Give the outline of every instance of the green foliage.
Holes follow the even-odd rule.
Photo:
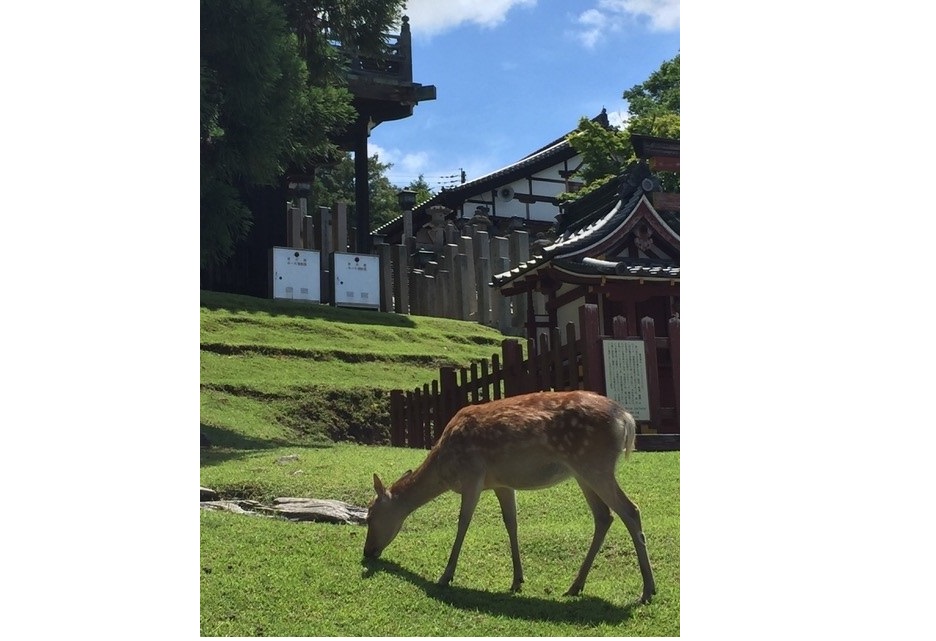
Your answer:
[[[582,197],[605,184],[623,171],[625,167],[637,158],[630,140],[631,133],[679,139],[679,53],[671,60],[665,61],[646,81],[625,91],[623,95],[628,101],[629,118],[624,129],[606,129],[586,118],[581,119],[576,130],[569,135],[570,144],[583,156],[584,166],[575,176],[585,184],[578,191],[559,194],[560,201],[569,201]],[[678,176],[671,172],[661,172],[660,177],[664,189],[668,191],[678,191],[679,185]]]
[[[340,161],[330,166],[321,167],[317,169],[310,196],[310,207],[331,207],[340,200],[348,203],[348,215],[349,221],[355,220],[355,174],[353,157],[349,154],[344,154]],[[397,198],[398,188],[393,185],[385,175],[392,163],[381,163],[377,154],[368,158],[368,169],[370,212],[370,228],[373,229],[396,217],[400,214]]]
[[[420,174],[418,178],[410,182],[405,188],[406,189],[416,192],[416,204],[421,203],[430,199],[434,194],[432,189],[425,179],[423,174]]]
[[[639,505],[658,590],[651,604],[635,605],[641,583],[631,541],[621,521],[615,518],[580,597],[561,596],[571,583],[592,537],[592,517],[576,484],[570,481],[544,490],[517,493],[519,541],[526,579],[521,593],[510,593],[511,567],[507,537],[493,492],[483,493],[466,537],[452,586],[437,586],[454,538],[459,507],[457,494],[447,493],[411,514],[399,536],[377,561],[362,565],[364,526],[290,522],[278,519],[202,511],[200,518],[200,632],[202,636],[514,636],[680,636],[680,600],[679,453],[637,453],[619,464],[617,475],[622,488]],[[203,451],[200,482],[229,498],[252,498],[266,502],[279,495],[338,499],[364,507],[372,497],[372,473],[393,480],[422,461],[425,451],[338,443],[328,448],[286,447],[245,452]]]
[[[631,116],[645,117],[657,114],[680,114],[680,57],[678,53],[673,59],[663,62],[658,70],[652,72],[646,81],[623,92],[623,98],[628,101],[628,111]]]

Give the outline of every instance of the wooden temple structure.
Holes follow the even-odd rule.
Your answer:
[[[579,307],[585,303],[598,303],[602,334],[611,335],[612,318],[620,315],[626,318],[628,335],[638,335],[640,319],[650,316],[664,336],[669,318],[679,314],[680,250],[678,193],[663,192],[657,171],[679,172],[679,140],[634,135],[632,140],[639,159],[616,179],[566,206],[558,218],[558,238],[529,260],[493,277],[493,285],[505,296],[526,295],[527,301],[526,336],[534,339],[539,331],[576,322]]]
[[[408,16],[403,16],[400,34],[387,34],[384,48],[380,55],[367,57],[339,43],[338,48],[348,60],[347,82],[358,115],[354,122],[335,141],[343,150],[353,152],[355,167],[355,232],[353,250],[360,253],[369,253],[371,246],[367,141],[370,131],[379,124],[411,116],[417,103],[436,99],[436,86],[413,83],[412,60],[412,40]],[[264,297],[268,295],[269,270],[268,253],[271,247],[287,245],[287,204],[297,193],[289,184],[307,187],[314,177],[315,167],[308,167],[285,176],[277,186],[251,188],[244,193],[244,200],[254,214],[252,228],[225,266],[201,269],[201,288]]]

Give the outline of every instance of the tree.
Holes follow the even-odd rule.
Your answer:
[[[578,191],[561,194],[560,200],[573,200],[600,187],[621,173],[625,167],[637,158],[630,140],[631,133],[679,139],[679,53],[673,59],[663,62],[658,70],[654,71],[646,81],[623,92],[623,97],[628,100],[628,118],[624,129],[607,129],[585,117],[581,118],[578,127],[569,137],[570,144],[583,156],[584,165],[576,175],[584,184]],[[678,191],[678,178],[675,174],[661,175],[665,189]]]
[[[416,203],[421,203],[431,198],[434,194],[432,189],[425,179],[423,174],[420,174],[417,179],[410,182],[405,188],[406,189],[416,192]]]
[[[332,141],[356,117],[351,96],[345,87],[342,45],[366,52],[375,50],[383,43],[383,35],[399,16],[402,0],[201,0],[201,127],[201,266],[223,263],[233,252],[237,242],[246,236],[253,216],[241,197],[245,190],[257,186],[274,184],[289,168],[310,173],[310,167],[340,159],[345,155]]]
[[[673,59],[663,62],[658,70],[654,71],[645,82],[637,85],[623,92],[623,98],[628,101],[628,111],[631,116],[646,117],[656,114],[680,114],[680,57],[678,53]]]
[[[341,201],[349,203],[348,214],[349,221],[355,220],[354,191],[355,172],[353,159],[350,154],[345,154],[339,162],[331,166],[319,168],[316,172],[310,195],[310,207],[333,207],[336,202]],[[377,154],[368,158],[368,175],[370,202],[370,228],[373,229],[400,215],[397,198],[398,188],[391,183],[385,174],[392,165],[388,163],[381,163]]]

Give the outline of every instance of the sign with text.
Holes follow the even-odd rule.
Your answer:
[[[272,247],[270,251],[272,298],[277,299],[302,300],[314,302],[321,302],[320,271],[320,255],[318,251],[298,249],[290,247]]]
[[[650,416],[647,375],[644,340],[625,340],[607,339],[603,341],[604,366],[607,396],[621,404],[639,421],[650,421]]]
[[[379,262],[379,257],[375,255],[354,254],[336,252],[332,253],[332,269],[334,284],[334,306],[360,307],[378,309],[380,301]]]

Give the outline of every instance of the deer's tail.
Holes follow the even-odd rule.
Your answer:
[[[632,415],[628,412],[622,409],[614,419],[619,422],[623,432],[623,450],[625,459],[634,451],[636,435],[636,423]]]

